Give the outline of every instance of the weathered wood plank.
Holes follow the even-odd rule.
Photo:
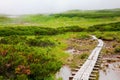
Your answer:
[[[92,73],[93,69],[97,69],[99,68],[94,68],[95,65],[98,59],[99,55],[104,43],[103,42],[102,40],[98,39],[94,36],[93,37],[93,38],[98,40],[99,43],[96,47],[91,53],[91,54],[86,61],[81,67],[78,71],[79,72],[75,72],[77,73],[73,76],[73,80],[89,80],[89,78],[91,74],[91,71]]]

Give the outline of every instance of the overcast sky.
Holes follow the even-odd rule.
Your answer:
[[[21,14],[29,14],[44,13],[49,13],[60,12],[68,10],[78,9],[83,10],[99,9],[105,9],[116,8],[120,8],[120,0],[0,0],[0,13],[5,14],[15,14],[13,15],[18,14],[16,15]]]

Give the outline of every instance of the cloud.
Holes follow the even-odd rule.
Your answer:
[[[103,9],[108,8],[106,9],[111,8],[120,8],[120,0],[115,0],[117,1],[113,0],[0,0],[0,13],[13,14],[27,14],[42,13],[49,13],[58,12],[74,9],[80,9],[84,10],[93,9]]]

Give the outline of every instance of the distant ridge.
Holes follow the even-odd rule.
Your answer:
[[[115,8],[113,9],[107,9],[95,10],[78,10],[80,9],[73,10],[69,10],[62,13],[73,13],[86,12],[111,12],[116,11],[114,12],[119,11],[120,11],[120,8]]]

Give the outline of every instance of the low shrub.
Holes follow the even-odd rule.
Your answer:
[[[27,39],[27,37],[23,36],[12,35],[10,36],[1,38],[0,41],[0,43],[5,44],[17,44],[21,42],[25,42]]]
[[[84,53],[80,55],[80,59],[86,59],[89,55],[90,54]]]
[[[30,39],[25,43],[28,44],[30,46],[35,46],[42,47],[55,46],[55,43],[51,41],[46,39],[47,40],[35,39]]]
[[[117,47],[116,47],[114,51],[115,53],[119,53],[120,51],[120,46],[119,46]]]
[[[120,22],[116,22],[114,23],[103,24],[99,24],[91,26],[86,30],[88,31],[92,31],[90,32],[95,31],[120,31]]]
[[[57,59],[54,54],[53,55],[50,51],[48,52],[44,50],[40,49],[38,50],[31,47],[28,47],[23,45],[22,48],[24,48],[23,50],[19,49],[21,47],[17,46],[4,45],[0,45],[0,65],[3,65],[1,66],[0,67],[0,79],[2,80],[6,79],[5,80],[9,79],[10,80],[42,80],[46,79],[46,80],[48,79],[60,69],[62,65],[62,62]]]

